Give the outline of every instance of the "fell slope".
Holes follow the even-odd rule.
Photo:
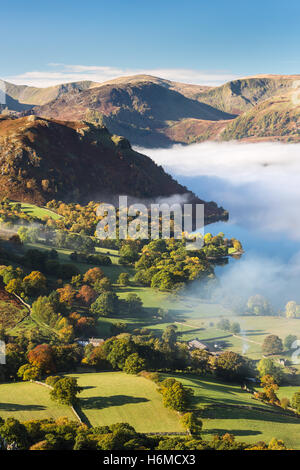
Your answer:
[[[293,78],[277,77],[260,76],[256,77],[252,77],[235,80],[218,87],[200,93],[195,97],[200,101],[206,103],[228,113],[236,114],[240,114],[254,107],[258,104],[267,99],[278,95],[287,90],[292,88],[294,80]]]
[[[110,84],[104,85],[77,93],[73,92],[62,95],[46,105],[34,108],[33,113],[42,117],[64,120],[85,120],[104,123],[112,133],[125,136],[134,144],[144,146],[165,146],[173,143],[166,134],[166,130],[175,123],[188,118],[216,121],[233,118],[233,116],[203,103],[187,98],[180,93],[157,83],[142,80],[131,83]]]
[[[78,92],[100,85],[95,82],[89,81],[82,81],[67,83],[50,87],[42,88],[23,85],[17,85],[4,81],[6,96],[12,98],[18,102],[21,108],[26,109],[31,108],[36,105],[42,105],[49,102],[62,95],[71,92]],[[8,108],[10,109],[8,102]]]
[[[300,142],[300,90],[286,89],[283,93],[270,98],[253,107],[228,124],[220,137],[223,140],[269,141],[273,140],[285,142]]]
[[[186,144],[208,140],[238,139],[298,141],[298,133],[299,113],[289,95],[294,96],[300,85],[300,75],[260,75],[237,79],[217,87],[209,87],[175,82],[148,75],[135,75],[127,77],[122,77],[102,83],[85,81],[58,85],[54,87],[40,88],[21,86],[6,83],[7,99],[7,108],[15,113],[32,114],[52,119],[73,121],[82,120],[103,124],[114,134],[122,135],[136,145],[144,147],[166,147],[176,143]],[[291,126],[291,121],[295,122],[295,126]]]
[[[201,203],[202,201],[167,174],[148,157],[132,150],[128,141],[121,137],[111,135],[105,127],[83,122],[64,122],[29,116],[16,119],[0,119],[0,196],[6,196],[16,200],[41,204],[54,198],[65,201],[84,202],[91,200],[113,201],[116,195],[127,195],[137,199],[145,199],[152,201],[156,198],[177,195],[183,196],[185,200]],[[226,216],[225,211],[214,203],[206,203],[206,221],[217,220]]]

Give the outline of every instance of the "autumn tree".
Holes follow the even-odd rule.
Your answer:
[[[102,270],[98,267],[95,267],[90,269],[84,274],[83,278],[83,282],[89,284],[93,286],[94,285],[96,281],[101,280],[104,276],[104,274]]]
[[[24,277],[23,282],[23,289],[26,295],[33,296],[39,295],[44,293],[46,289],[46,278],[41,272],[37,271],[32,271],[29,275]]]
[[[80,289],[78,293],[78,297],[84,304],[89,305],[96,299],[97,295],[94,289],[88,285],[83,285]]]
[[[286,318],[297,318],[300,312],[300,306],[294,301],[288,301],[285,307],[285,312]]]
[[[31,365],[37,367],[47,374],[51,373],[51,372],[55,371],[54,356],[52,347],[48,344],[42,344],[37,346],[28,353],[28,360]]]
[[[57,291],[59,294],[59,298],[60,302],[65,303],[69,306],[72,306],[76,296],[76,292],[74,288],[73,288],[71,284],[66,284],[63,288],[57,289]]]
[[[282,341],[278,336],[274,335],[268,335],[264,340],[262,346],[262,351],[266,354],[274,355],[275,354],[279,354],[283,352],[283,346]]]

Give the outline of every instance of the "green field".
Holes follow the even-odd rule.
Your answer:
[[[9,417],[13,417],[21,421],[25,421],[35,419],[39,419],[52,418],[56,419],[62,416],[65,416],[72,420],[77,420],[72,412],[70,407],[58,404],[50,399],[49,389],[41,385],[28,382],[18,382],[16,383],[0,384],[0,416],[5,419]]]
[[[50,217],[54,219],[55,220],[59,219],[61,216],[50,210],[42,207],[39,207],[35,205],[27,203],[20,203],[22,212],[24,212],[29,215],[36,217],[40,219],[43,219],[43,217]]]
[[[144,378],[132,375],[128,375],[122,372],[103,372],[101,373],[92,373],[72,374],[72,376],[77,377],[79,385],[84,387],[83,391],[80,395],[81,407],[82,411],[92,426],[97,426],[110,425],[114,423],[127,422],[131,425],[139,432],[183,432],[177,413],[163,407],[161,395],[157,391],[157,385],[151,381]]]
[[[286,414],[280,408],[276,408],[256,400],[252,399],[250,394],[244,391],[238,386],[221,383],[207,377],[198,379],[193,376],[174,375],[176,378],[181,380],[184,385],[191,387],[194,391],[193,406],[196,410],[205,404],[206,410],[200,412],[203,422],[203,438],[209,438],[216,434],[224,434],[228,432],[234,434],[237,440],[252,443],[262,440],[268,442],[274,437],[283,440],[288,448],[300,449],[300,419]],[[287,392],[284,387],[281,388],[283,396],[287,396]]]

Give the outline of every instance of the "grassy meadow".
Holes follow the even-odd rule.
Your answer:
[[[104,372],[100,373],[92,373],[72,374],[73,377],[77,377],[79,385],[85,388],[80,395],[81,407],[82,411],[92,426],[100,426],[109,425],[122,422],[127,422],[131,425],[139,432],[179,432],[184,431],[180,425],[177,413],[171,410],[166,409],[163,405],[161,396],[157,391],[157,386],[153,382],[142,377],[132,375],[128,375],[122,372]]]
[[[76,419],[70,407],[58,404],[50,399],[49,390],[48,388],[34,383],[26,382],[19,382],[15,383],[0,384],[0,416],[4,419],[9,417],[13,417],[21,421],[25,421],[35,419],[40,419],[51,418],[56,419],[62,416],[65,416],[72,420],[76,420]]]

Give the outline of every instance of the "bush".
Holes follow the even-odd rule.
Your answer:
[[[50,376],[46,378],[45,383],[50,386],[53,387],[54,387],[55,384],[61,379],[63,378],[60,376]]]

